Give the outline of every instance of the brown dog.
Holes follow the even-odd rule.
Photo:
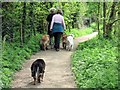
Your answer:
[[[63,34],[62,39],[62,45],[64,49],[66,49],[67,39],[67,35],[65,34]]]
[[[44,50],[48,49],[49,41],[50,43],[49,35],[43,35],[40,41],[41,45],[41,49]]]

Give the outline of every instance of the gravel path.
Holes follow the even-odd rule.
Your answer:
[[[71,70],[71,60],[70,58],[72,54],[76,48],[79,42],[83,42],[88,40],[97,35],[97,32],[95,32],[89,35],[83,36],[79,38],[76,38],[74,41],[75,45],[73,50],[71,51],[67,51],[62,49],[58,52],[57,52],[54,50],[53,49],[45,51],[41,51],[37,53],[36,54],[31,56],[30,60],[26,60],[26,61],[23,66],[23,67],[20,71],[15,73],[14,80],[12,82],[12,88],[76,88],[75,79],[73,74]],[[30,67],[31,65],[34,60],[38,59],[39,58],[43,58],[45,60],[46,64],[46,68],[45,73],[44,80],[43,82],[39,84],[39,83],[36,85],[32,85],[33,81],[33,77],[32,79],[31,74]]]

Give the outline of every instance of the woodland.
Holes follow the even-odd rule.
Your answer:
[[[0,17],[2,22],[1,23],[1,48],[1,61],[0,66],[2,66],[0,70],[0,88],[10,88],[11,81],[13,80],[13,74],[21,69],[23,63],[28,59],[34,54],[40,50],[39,40],[43,34],[47,34],[47,27],[48,25],[46,19],[50,9],[51,8],[53,7],[57,9],[59,8],[63,10],[63,14],[66,26],[66,28],[65,32],[68,34],[72,32],[73,34],[74,32],[75,37],[79,37],[83,35],[89,34],[93,32],[98,32],[98,36],[95,38],[86,42],[82,43],[79,44],[78,47],[74,53],[71,58],[72,60],[72,70],[75,74],[76,82],[78,88],[118,88],[119,82],[118,78],[119,74],[119,67],[118,63],[119,63],[118,59],[120,58],[118,54],[120,50],[119,50],[118,46],[120,46],[119,37],[118,37],[120,33],[119,31],[120,27],[120,2],[116,2],[112,1],[114,2],[3,2],[1,4],[2,8],[0,10],[1,14]]]

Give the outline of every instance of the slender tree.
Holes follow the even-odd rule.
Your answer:
[[[23,13],[22,17],[21,30],[20,34],[21,32],[21,43],[22,47],[24,42],[25,42],[25,26],[26,14],[26,2],[24,2],[23,5]]]
[[[116,5],[117,7],[117,2],[113,2],[111,7],[110,14],[108,18],[108,21],[106,25],[106,30],[105,28],[106,32],[105,30],[106,36],[107,37],[109,37],[110,39],[111,35],[112,27],[115,22],[119,20],[120,19],[115,19],[115,13],[116,15],[115,10]]]
[[[30,2],[30,13],[29,11],[30,17],[30,34],[31,36],[33,32],[34,34],[35,35],[34,22],[34,15],[33,10],[34,6],[33,8],[34,3],[32,2]]]
[[[104,0],[103,5],[103,35],[105,38],[106,34],[105,36],[106,32],[105,34],[106,29],[105,31],[106,27],[105,29],[106,23],[106,2]]]
[[[3,39],[5,35],[9,36],[7,37],[9,41],[13,42],[13,23],[14,23],[12,18],[14,17],[12,17],[13,11],[13,3],[4,2],[3,4],[2,2],[2,7],[4,14],[3,12],[2,19],[2,37]]]
[[[98,31],[98,35],[100,36],[99,24],[100,24],[99,18],[100,16],[100,2],[98,2],[98,21],[97,19],[98,23],[98,27],[97,25]]]

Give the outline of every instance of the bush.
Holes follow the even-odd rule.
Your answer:
[[[97,24],[95,23],[93,23],[89,26],[92,28],[96,30]]]
[[[3,83],[1,79],[2,79],[2,75],[3,73],[1,71],[2,70],[0,66],[0,68],[1,69],[0,72],[0,90],[2,89],[3,85]]]
[[[13,73],[14,73],[19,70],[21,69],[22,65],[25,60],[30,58],[31,55],[40,50],[39,43],[40,45],[39,41],[41,37],[41,36],[42,35],[38,34],[35,36],[31,37],[31,38],[28,42],[24,44],[24,47],[19,47],[21,46],[17,43],[7,43],[6,41],[4,48],[3,47],[2,58],[2,62],[1,60],[2,68],[2,72],[1,70],[2,75],[1,75],[2,77],[1,78],[2,82],[0,82],[1,83],[3,83],[2,88],[6,88],[10,87],[11,82]]]
[[[11,70],[7,68],[2,68],[2,72],[1,77],[2,75],[1,79],[2,83],[2,87],[7,88],[11,87],[10,86],[10,85],[12,78],[12,74],[13,74],[12,70]]]
[[[32,37],[30,41],[28,41],[27,46],[25,47],[27,47],[33,51],[34,52],[38,52],[36,51],[40,50],[40,41],[41,35],[38,34],[37,37]],[[37,49],[36,50],[36,48],[37,48]],[[38,50],[38,48],[39,48],[39,49]]]
[[[89,26],[93,29],[95,30],[93,31],[95,31],[99,30],[97,28],[97,23],[93,23]],[[102,31],[103,28],[103,25],[101,24],[100,23],[99,28],[101,31],[102,33],[103,29]]]
[[[91,40],[83,43],[80,43],[77,49],[73,55],[72,58],[72,69],[75,75],[76,79],[76,83],[79,88],[118,88],[118,69],[117,54],[118,56],[116,40],[106,40],[102,38],[101,39],[95,38]]]

